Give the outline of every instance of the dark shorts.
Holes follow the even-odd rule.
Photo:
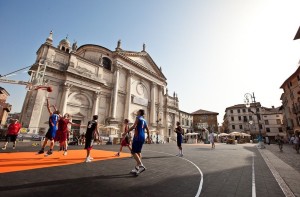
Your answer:
[[[51,128],[51,126],[48,130],[48,131],[45,136],[46,138],[50,140],[54,140],[56,133],[56,128]]]
[[[144,140],[140,141],[133,139],[132,146],[132,154],[137,153],[141,153],[142,148],[144,143]]]
[[[91,138],[86,138],[85,141],[85,148],[83,149],[91,150],[93,146],[93,141],[95,141]]]
[[[10,134],[6,135],[6,142],[15,142],[17,138],[17,135],[8,135]]]
[[[177,146],[180,147],[181,147],[182,142],[182,138],[177,138]]]

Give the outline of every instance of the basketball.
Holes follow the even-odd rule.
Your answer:
[[[51,86],[47,87],[47,92],[52,92],[53,90]]]

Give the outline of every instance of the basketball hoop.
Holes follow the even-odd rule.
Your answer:
[[[38,89],[45,90],[48,92],[52,92],[53,90],[54,89],[50,86],[44,86],[40,85],[42,86],[38,86],[33,89],[38,90],[40,90]]]

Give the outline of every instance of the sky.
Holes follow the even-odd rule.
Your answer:
[[[122,50],[141,51],[144,42],[146,46],[146,50],[155,62],[162,70],[167,79],[169,94],[176,92],[179,98],[179,104],[180,110],[190,113],[202,109],[219,113],[218,120],[221,125],[226,108],[236,104],[243,104],[245,93],[255,93],[256,100],[266,107],[277,106],[281,105],[280,97],[283,91],[279,88],[285,80],[297,69],[300,56],[300,40],[293,40],[300,24],[300,1],[294,0],[162,0],[141,1],[137,0],[89,0],[85,1],[77,0],[68,1],[64,0],[28,0],[24,1],[14,0],[0,0],[0,74],[4,75],[16,70],[32,65],[35,61],[38,48],[44,43],[51,30],[53,31],[53,42],[56,47],[60,40],[66,37],[72,42],[77,41],[78,46],[86,44],[94,44],[102,46],[111,50],[115,50],[118,39],[122,41]],[[1,82],[0,86],[4,87],[10,94],[8,102],[13,105],[12,112],[20,112],[25,98],[26,90],[24,86],[4,84]],[[28,81],[29,77],[25,69],[8,78]]]

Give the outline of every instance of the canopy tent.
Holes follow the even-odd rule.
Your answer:
[[[230,133],[229,134],[229,135],[234,136],[241,136],[241,133],[239,132],[232,132]]]
[[[250,137],[252,135],[245,133],[241,133],[241,136],[244,137]]]
[[[103,129],[107,131],[109,131],[108,135],[117,135],[117,132],[115,131],[120,130],[118,127],[111,125],[106,125],[108,126],[104,126],[100,128]],[[112,129],[114,131],[112,134]]]
[[[217,136],[222,137],[224,137],[230,135],[226,133],[221,133]]]
[[[192,132],[194,133],[186,133],[185,136],[194,136],[200,134],[198,133]]]

